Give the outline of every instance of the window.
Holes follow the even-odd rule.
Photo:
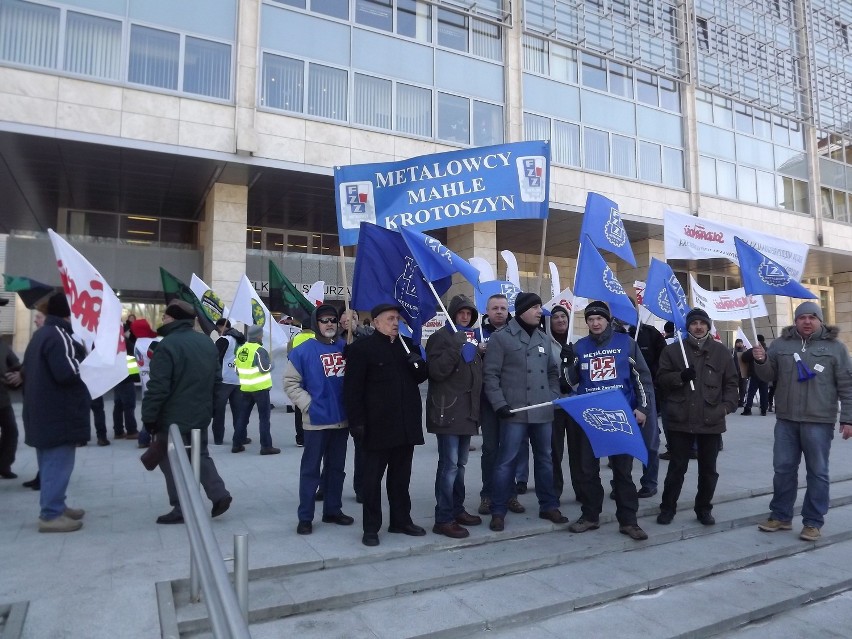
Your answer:
[[[223,99],[229,99],[230,92],[231,49],[230,45],[187,36],[185,40],[184,75],[183,88],[185,92]]]
[[[397,99],[396,104],[397,111],[396,118],[397,131],[427,137],[432,137],[432,96],[430,90],[399,83],[396,88]]]
[[[584,128],[584,163],[586,168],[594,171],[609,172],[609,148],[608,135],[606,132],[588,128]]]
[[[397,0],[397,34],[408,37],[427,43],[432,41],[432,30],[431,25],[432,7],[421,0]]]
[[[131,32],[128,78],[130,82],[167,89],[178,90],[178,81],[180,46],[180,38],[179,34],[149,28],[136,25],[132,25]]]
[[[58,60],[58,52],[60,9],[14,0],[4,0],[0,5],[0,58],[9,62],[40,67],[56,68]]]
[[[607,90],[607,79],[606,60],[598,57],[587,54],[582,54],[582,81],[583,85],[589,87],[605,91]]]
[[[634,139],[618,135],[612,134],[612,173],[625,177],[636,178],[636,152],[635,147],[636,143]]]
[[[121,76],[121,50],[122,22],[69,11],[66,18],[66,32],[64,68],[68,72],[112,80],[119,80]]]
[[[347,117],[347,92],[348,76],[346,71],[312,63],[309,66],[307,114],[326,118],[345,121]]]
[[[468,19],[466,15],[438,8],[437,44],[441,46],[460,51],[468,52]]]
[[[710,40],[708,22],[709,21],[705,18],[696,17],[696,35],[699,48],[705,51],[710,51]]]
[[[524,136],[525,140],[545,140],[551,138],[550,123],[550,119],[542,116],[524,113]]]
[[[354,106],[353,121],[356,123],[378,128],[390,129],[392,124],[391,114],[392,86],[391,81],[372,77],[360,74],[355,74],[354,83]]]
[[[735,164],[729,163],[720,160],[716,162],[717,188],[717,192],[719,196],[731,199],[736,199],[737,192]]]
[[[751,203],[757,203],[757,197],[756,174],[755,170],[749,167],[740,166],[737,170],[738,194],[739,200]]]
[[[651,182],[658,183],[662,183],[661,145],[640,141],[639,175],[640,179]]]
[[[566,47],[551,42],[550,47],[551,54],[550,58],[551,72],[551,77],[559,81],[576,84],[578,71],[577,65],[576,52],[568,47]]]
[[[473,145],[480,146],[499,144],[503,143],[503,111],[500,106],[481,102],[473,100],[473,120],[474,126]]]
[[[641,71],[636,71],[636,87],[637,85],[636,97],[638,101],[647,104],[654,106],[658,106],[659,102],[658,91],[658,77],[649,73]]]
[[[263,57],[263,81],[261,101],[265,106],[299,113],[303,112],[304,86],[304,62],[265,53]]]
[[[614,62],[610,62],[609,67],[609,82],[610,92],[616,95],[629,98],[633,98],[633,80],[632,78],[633,72],[631,68]]]
[[[471,53],[478,56],[493,60],[502,60],[502,31],[499,25],[484,22],[480,20],[471,19]]]
[[[356,0],[355,13],[355,21],[360,24],[382,30],[388,31],[392,31],[393,27],[393,4],[392,0]]]
[[[470,130],[469,100],[461,97],[438,92],[438,139],[465,144],[470,144]]]
[[[310,0],[310,9],[315,12],[344,20],[348,20],[349,16],[349,2],[338,0]]]
[[[553,153],[553,161],[560,164],[578,167],[580,166],[580,129],[579,125],[562,122],[558,120],[554,122],[554,128],[551,148]]]

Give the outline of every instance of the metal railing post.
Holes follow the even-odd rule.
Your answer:
[[[248,623],[248,536],[245,534],[234,535],[234,584],[238,603],[244,618]]]
[[[191,464],[196,487],[200,486],[200,435],[201,431],[198,429],[191,430],[191,447],[190,452]],[[200,599],[200,587],[198,571],[195,561],[191,552],[190,557],[190,601],[197,603]]]

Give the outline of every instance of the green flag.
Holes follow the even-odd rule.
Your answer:
[[[315,307],[293,284],[279,269],[275,263],[270,260],[269,267],[270,309],[272,311],[285,313],[292,316],[304,325],[308,320]]]
[[[12,292],[17,292],[22,301],[27,308],[33,309],[38,302],[45,299],[56,291],[61,289],[32,279],[28,277],[3,274],[5,291]]]
[[[195,308],[199,324],[205,334],[210,334],[215,328],[216,319],[211,316],[208,311],[191,289],[183,282],[161,267],[160,272],[166,303],[167,304],[174,299],[179,299],[191,304]]]

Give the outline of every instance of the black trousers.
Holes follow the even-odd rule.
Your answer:
[[[554,488],[557,496],[561,497],[564,487],[564,477],[562,465],[567,441],[569,473],[572,487],[576,494],[575,466],[577,465],[576,457],[573,453],[570,437],[568,433],[569,423],[573,421],[564,410],[555,410],[552,425],[552,459],[554,479]]]
[[[387,471],[386,488],[389,505],[389,526],[402,527],[412,523],[410,515],[411,505],[409,490],[414,446],[408,445],[379,450],[363,450],[364,457],[363,478],[363,529],[365,533],[378,533],[382,525],[381,481]]]
[[[693,442],[697,442],[698,486],[694,507],[696,514],[709,514],[712,510],[712,501],[719,475],[716,470],[716,462],[721,441],[721,434],[706,434],[696,435],[692,433],[669,431],[671,456],[665,480],[661,506],[661,511],[674,514],[677,509],[677,504],[688,467]]]
[[[569,456],[569,463],[572,463],[572,448],[576,455],[576,471],[572,464],[572,473],[576,472],[576,478],[575,490],[580,501],[583,518],[589,521],[598,521],[603,508],[604,490],[600,476],[600,460],[595,456],[589,440],[582,428],[572,420],[567,429]],[[632,478],[633,457],[629,455],[614,455],[609,457],[613,474],[612,486],[616,503],[616,517],[620,525],[633,525],[637,524],[638,499],[637,490]]]
[[[212,430],[214,443],[220,444],[224,442],[226,408],[230,406],[232,421],[232,425],[235,430],[241,405],[240,402],[240,385],[222,383],[217,392],[214,405],[214,412],[212,422]]]
[[[99,397],[91,400],[90,406],[93,417],[95,430],[97,439],[107,440],[106,421],[104,406],[104,402],[103,395]]]
[[[229,495],[224,483],[208,451],[207,428],[201,430],[200,473],[200,481],[210,502],[215,503]],[[169,459],[167,454],[160,462],[159,467],[164,476],[170,504],[173,508],[180,510],[179,500],[172,473]],[[191,433],[182,434],[182,438],[186,448],[186,453],[190,456]],[[155,436],[158,441],[168,442],[168,431],[158,432]]]
[[[11,467],[15,460],[19,434],[18,427],[12,405],[0,408],[0,471],[7,472],[11,472]]]

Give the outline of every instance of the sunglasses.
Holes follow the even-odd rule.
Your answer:
[[[338,322],[337,318],[330,317],[326,317],[324,318],[319,318],[318,317],[317,322],[321,324],[335,324]]]

